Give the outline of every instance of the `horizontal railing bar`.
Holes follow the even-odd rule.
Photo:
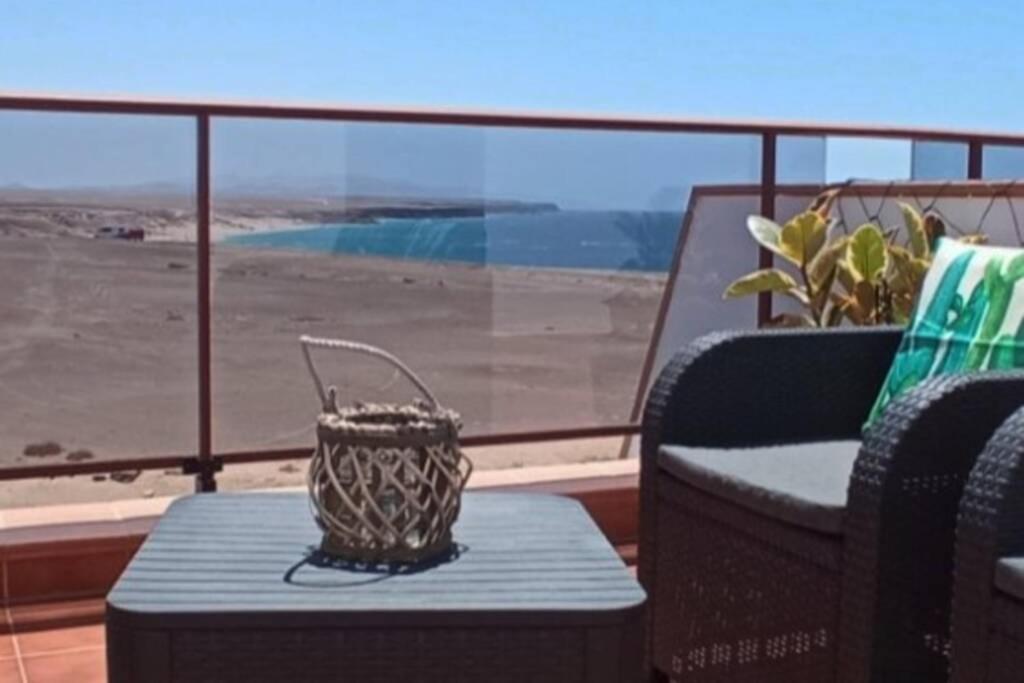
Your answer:
[[[36,478],[57,477],[96,474],[105,474],[118,471],[126,471],[166,469],[182,469],[186,461],[192,460],[193,456],[160,456],[126,459],[54,463],[8,467],[0,466],[0,481]]]
[[[592,438],[608,438],[620,436],[632,436],[640,433],[641,425],[637,423],[626,423],[615,425],[608,425],[567,429],[541,430],[470,436],[460,439],[460,445],[469,448],[474,447],[508,445],[539,442],[572,440]]]
[[[936,196],[942,198],[957,198],[1003,196],[1017,197],[1024,196],[1024,186],[1014,180],[989,179],[983,180],[917,181],[910,180],[891,182],[868,181],[849,183],[830,183],[818,185],[794,185],[778,184],[777,195],[800,194],[808,192],[818,193],[830,190],[839,190],[841,195],[847,197],[871,197],[878,196],[899,197],[904,195],[919,196]]]
[[[13,467],[0,467],[0,481],[36,478],[108,473],[118,471],[169,469],[182,469],[186,461],[194,460],[194,456],[180,455],[143,458],[54,463]],[[460,444],[465,448],[610,437],[634,435],[640,432],[640,424],[622,424],[546,430],[473,435],[460,438]],[[228,452],[212,456],[227,464],[246,464],[308,458],[313,448],[309,447],[272,450]]]
[[[982,198],[1006,196],[1016,198],[1024,196],[1024,183],[1011,179],[989,179],[983,180],[920,181],[906,180],[890,182],[881,182],[872,180],[852,182],[776,184],[776,196],[813,196],[831,190],[838,190],[843,197],[870,197],[933,196],[945,199],[975,197]],[[761,184],[753,183],[714,184],[700,185],[693,187],[693,193],[705,196],[757,196],[760,192]]]
[[[615,115],[441,109],[314,104],[289,104],[265,102],[238,102],[41,94],[0,93],[0,110],[12,110],[120,114],[327,120],[362,122],[434,124],[530,128],[712,133],[762,135],[770,132],[779,135],[898,138],[983,144],[1024,145],[1024,135],[1010,133],[864,124],[784,122]]]
[[[636,435],[640,430],[640,424],[622,424],[575,428],[499,433],[491,434],[471,435],[460,438],[460,445],[465,448],[508,445],[554,441],[558,441]],[[225,465],[236,463],[250,463],[305,458],[309,456],[312,447],[272,450],[230,452],[217,455]]]

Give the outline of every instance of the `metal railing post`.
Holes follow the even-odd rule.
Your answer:
[[[773,220],[775,216],[776,184],[776,155],[777,135],[773,132],[763,132],[761,144],[760,215]],[[757,310],[758,327],[766,325],[772,319],[772,292],[763,292],[758,295]],[[773,254],[762,246],[759,250],[759,268],[771,268],[773,264]]]
[[[196,461],[185,470],[196,475],[195,490],[199,492],[211,492],[217,489],[215,474],[218,468],[212,456],[211,322],[210,245],[211,204],[210,171],[210,118],[208,113],[197,114],[196,146],[196,185],[197,231],[196,235],[197,277],[198,376],[198,449]]]
[[[983,175],[984,143],[981,140],[973,139],[968,142],[968,160],[967,179],[974,180],[982,179]]]

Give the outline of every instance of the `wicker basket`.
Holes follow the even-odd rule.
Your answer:
[[[461,493],[473,467],[458,447],[459,414],[441,407],[432,393],[408,367],[386,351],[365,344],[302,336],[302,350],[322,403],[317,429],[317,446],[311,461],[307,478],[314,516],[324,534],[322,550],[333,557],[360,563],[406,563],[419,562],[451,549],[451,528],[459,514]],[[355,351],[388,361],[408,378],[426,397],[404,405],[359,403],[339,409],[334,386],[325,390],[310,356],[310,346]]]

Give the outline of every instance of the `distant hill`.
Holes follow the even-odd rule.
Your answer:
[[[454,198],[465,199],[483,199],[485,194],[482,188],[451,187],[429,185],[356,174],[341,174],[325,176],[293,176],[273,175],[256,178],[244,178],[228,176],[215,178],[218,192],[241,196],[276,196],[280,197],[321,196],[327,198],[350,196],[398,197],[437,200]]]
[[[483,188],[450,187],[436,186],[356,174],[305,176],[279,175],[254,177],[230,176],[214,176],[213,183],[217,195],[239,197],[268,197],[298,199],[320,198],[335,199],[347,197],[399,197],[407,199],[440,200],[485,200]],[[27,198],[34,195],[49,195],[56,192],[64,195],[111,194],[121,196],[145,195],[150,196],[188,195],[195,191],[191,181],[161,181],[133,184],[107,185],[82,185],[55,187],[35,187],[22,184],[0,185],[0,193],[8,196],[19,195]]]

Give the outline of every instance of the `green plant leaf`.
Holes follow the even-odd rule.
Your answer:
[[[817,291],[826,277],[835,277],[831,274],[846,251],[848,239],[845,235],[831,241],[817,253],[808,266],[808,278]]]
[[[807,210],[816,213],[824,219],[827,219],[830,214],[835,202],[839,196],[839,189],[831,189],[820,193],[811,203]]]
[[[910,323],[911,317],[912,307],[911,303],[900,300],[894,303],[893,311],[894,323],[898,325],[905,326]]]
[[[834,262],[830,271],[820,282],[815,284],[814,296],[811,300],[811,305],[814,311],[823,313],[830,296],[837,273],[839,269],[838,263]]]
[[[811,303],[808,294],[803,287],[798,286],[781,292],[783,294],[795,300],[805,307],[810,307]]]
[[[782,227],[770,219],[756,215],[752,215],[747,218],[747,224],[748,230],[756,242],[761,246],[776,254],[787,258],[780,245]]]
[[[821,215],[812,211],[805,211],[789,221],[783,226],[780,236],[779,244],[784,256],[796,264],[802,266],[808,264],[820,250],[825,243],[827,231],[827,223]]]
[[[914,257],[909,250],[891,244],[888,249],[890,267],[886,275],[886,282],[894,296],[913,300],[918,294],[930,264],[926,259]]]
[[[894,293],[901,294],[914,290],[913,269],[911,265],[913,257],[908,250],[894,245],[889,246],[890,267],[885,280]]]
[[[872,224],[865,224],[858,228],[850,239],[847,254],[847,262],[852,272],[857,278],[874,284],[880,281],[888,266],[888,255],[885,240],[880,229]]]
[[[857,282],[854,292],[854,297],[862,318],[862,323],[868,323],[873,319],[877,308],[877,294],[873,285],[865,279]]]
[[[763,292],[787,292],[793,289],[799,289],[797,282],[789,275],[783,271],[776,269],[763,269],[751,273],[738,279],[729,285],[722,298],[737,298]]]
[[[832,327],[839,326],[842,321],[844,311],[842,305],[831,299],[826,306],[822,318],[822,325],[826,327]]]
[[[866,314],[859,305],[856,299],[853,295],[840,297],[837,303],[839,308],[846,317],[852,322],[857,325],[862,325],[866,323]]]
[[[857,281],[857,277],[852,271],[846,259],[845,258],[838,263],[838,270],[836,278],[847,292],[852,294]]]
[[[924,220],[920,213],[913,207],[908,204],[901,202],[899,204],[909,237],[910,250],[913,256],[920,258],[927,257],[930,251],[929,239],[924,226]]]

